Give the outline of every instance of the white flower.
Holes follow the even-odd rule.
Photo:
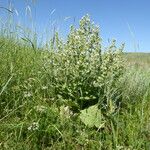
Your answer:
[[[39,129],[39,123],[37,122],[33,122],[28,128],[29,131],[34,131]]]
[[[29,92],[24,92],[24,97],[31,97],[33,95]]]

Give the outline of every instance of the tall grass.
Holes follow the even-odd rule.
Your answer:
[[[149,65],[149,55],[139,55],[140,61],[133,53],[134,58],[122,53],[123,47],[117,48],[114,40],[104,53],[102,51],[102,45],[101,38],[99,34],[99,28],[91,23],[89,16],[84,16],[79,23],[79,28],[71,27],[70,32],[65,42],[60,38],[57,31],[54,36],[49,42],[46,47],[39,48],[31,37],[22,37],[22,40],[13,36],[8,38],[3,34],[0,35],[0,126],[0,149],[78,149],[107,149],[115,149],[119,150],[124,149],[148,150],[150,146],[150,119],[150,114],[149,110],[150,102],[150,71],[148,67],[144,67]],[[130,62],[135,62],[127,65],[126,60],[126,56]],[[148,61],[145,62],[145,56]]]

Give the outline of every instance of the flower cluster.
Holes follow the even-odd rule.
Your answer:
[[[27,98],[32,96],[32,94],[31,93],[26,91],[25,93],[24,91],[24,97]]]
[[[34,131],[39,129],[39,123],[37,122],[33,122],[28,128],[29,131]]]

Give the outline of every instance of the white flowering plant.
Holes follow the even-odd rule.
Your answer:
[[[56,32],[50,43],[50,61],[49,66],[45,66],[50,73],[50,77],[52,82],[55,89],[55,94],[60,96],[61,94],[61,99],[66,100],[72,101],[72,103],[67,104],[77,108],[75,109],[83,109],[97,103],[104,103],[102,102],[113,98],[113,101],[117,101],[114,98],[114,93],[113,93],[116,89],[116,84],[122,74],[123,70],[122,56],[123,44],[121,48],[117,48],[115,45],[115,40],[113,40],[110,46],[105,50],[107,51],[102,52],[102,40],[99,34],[99,27],[95,25],[91,21],[89,15],[86,15],[80,20],[79,24],[79,28],[75,28],[74,26],[71,26],[69,34],[68,34],[66,42],[63,42],[59,36]]]

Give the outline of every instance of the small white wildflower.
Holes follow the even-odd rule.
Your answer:
[[[34,131],[39,129],[39,123],[37,122],[33,122],[28,128],[29,131]]]
[[[76,40],[80,39],[80,37],[81,36],[77,35],[75,37]]]
[[[29,92],[24,92],[24,97],[27,97],[25,98],[30,97],[33,95]]]

